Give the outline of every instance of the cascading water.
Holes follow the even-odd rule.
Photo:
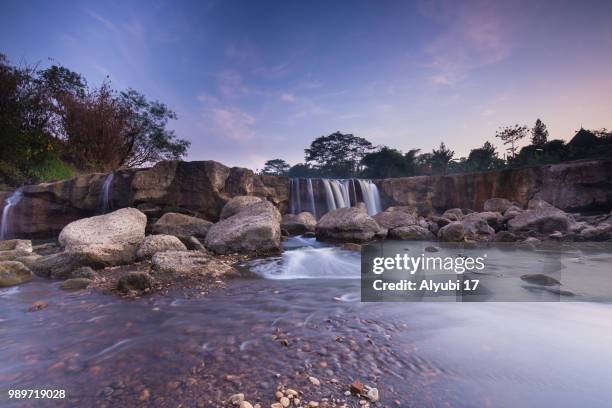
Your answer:
[[[369,215],[373,215],[377,213],[382,211],[382,209],[379,192],[377,187],[372,181],[366,180],[358,180],[362,193],[363,198],[367,208]]]
[[[327,205],[328,212],[337,209],[334,198],[330,182],[328,179],[322,179],[323,184],[325,189],[325,193]]]
[[[313,188],[312,183],[312,179],[308,178],[307,181],[307,190],[309,197],[309,201],[311,209],[311,212],[314,217],[317,218],[317,215],[315,202]]]
[[[100,202],[100,211],[105,214],[111,210],[112,190],[112,184],[114,177],[114,172],[110,172],[106,177],[104,181],[101,189]]]
[[[337,180],[329,180],[333,193],[337,209],[338,208],[345,208],[349,206],[345,201],[343,192],[342,191],[342,184]]]
[[[22,189],[18,188],[11,196],[9,196],[6,200],[2,213],[0,228],[0,240],[8,239],[10,216],[11,210],[17,205],[23,196]]]

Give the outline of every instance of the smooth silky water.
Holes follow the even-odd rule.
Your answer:
[[[568,254],[562,284],[573,297],[532,290],[518,276],[533,261],[547,257],[535,251],[489,251],[491,266],[488,277],[533,295],[534,300],[583,300],[579,302],[523,303],[360,303],[360,254],[318,243],[313,239],[298,237],[286,241],[283,256],[255,260],[243,266],[255,273],[252,277],[238,279],[203,299],[187,300],[169,295],[154,295],[138,300],[125,300],[97,293],[60,291],[57,283],[39,279],[23,285],[0,290],[0,406],[98,406],[132,406],[147,389],[150,393],[150,403],[156,406],[195,406],[199,402],[214,407],[234,392],[244,392],[251,401],[272,402],[276,385],[281,382],[317,397],[342,396],[353,378],[378,387],[383,403],[392,406],[397,399],[402,406],[505,407],[603,407],[612,401],[611,375],[612,355],[612,305],[587,301],[601,297],[596,288],[567,278],[572,270],[608,275],[611,255],[598,253]],[[70,399],[63,403],[56,401],[17,402],[6,399],[6,389],[46,388],[65,389]],[[45,300],[50,307],[36,312],[26,311],[35,300]],[[410,252],[419,253],[428,243],[403,244]],[[309,386],[305,374],[322,379],[322,387]],[[338,387],[325,381],[333,377],[339,381]],[[349,406],[357,406],[357,399],[351,398]]]

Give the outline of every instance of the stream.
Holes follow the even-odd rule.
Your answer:
[[[243,392],[248,400],[269,408],[279,384],[304,392],[303,400],[344,399],[349,407],[360,406],[357,397],[343,395],[354,378],[379,389],[382,406],[423,407],[603,407],[612,402],[612,346],[612,305],[598,301],[598,287],[582,287],[571,279],[563,284],[576,293],[569,299],[583,301],[459,303],[433,302],[360,303],[360,254],[299,237],[288,239],[282,256],[256,260],[241,266],[253,272],[252,276],[233,280],[226,289],[215,291],[205,298],[188,300],[170,295],[153,295],[136,300],[121,299],[93,291],[66,292],[59,289],[59,282],[37,279],[19,286],[0,289],[0,406],[103,406],[218,407],[233,393]],[[495,276],[513,277],[522,261],[543,255],[524,250],[518,254],[492,253]],[[66,400],[9,400],[8,389],[65,389]],[[600,275],[609,273],[610,255],[588,254],[570,256],[580,268]],[[28,312],[29,306],[42,299],[50,306],[40,311]],[[308,376],[319,378],[321,385],[311,385]]]

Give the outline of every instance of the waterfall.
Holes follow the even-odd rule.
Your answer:
[[[351,179],[351,182],[353,194],[353,203],[356,204],[357,202],[356,188],[355,183],[355,179]]]
[[[337,208],[335,202],[332,190],[329,179],[322,179],[323,184],[325,189],[326,195],[327,206],[328,212],[336,209]]]
[[[8,238],[10,214],[12,208],[18,204],[21,199],[23,195],[21,187],[13,192],[13,194],[6,199],[6,202],[2,212],[1,224],[0,225],[0,241]]]
[[[307,190],[309,198],[310,208],[311,206],[311,212],[315,219],[317,218],[315,202],[313,188],[312,183],[312,179],[308,178],[307,181]]]
[[[342,184],[337,180],[329,180],[333,193],[335,199],[336,207],[339,208],[344,208],[348,206],[345,201],[344,199],[344,195],[342,191]]]
[[[363,199],[366,205],[369,215],[373,215],[377,213],[382,211],[382,209],[379,192],[377,187],[372,181],[368,180],[357,180],[361,188]]]
[[[112,184],[114,177],[114,172],[110,172],[106,177],[104,181],[101,189],[100,202],[100,210],[102,213],[106,213],[110,211],[112,206],[111,199],[112,201]]]
[[[292,214],[297,214],[301,212],[300,189],[300,178],[290,178],[290,194],[291,210],[290,208]]]

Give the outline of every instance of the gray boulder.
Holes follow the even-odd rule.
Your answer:
[[[281,216],[276,207],[266,200],[246,207],[238,213],[215,224],[211,227],[206,237],[205,244],[206,248],[216,253],[225,254],[234,252],[243,253],[268,253],[280,251],[281,233]]]
[[[85,266],[86,267],[81,267],[76,269],[71,272],[71,277],[74,278],[85,278],[91,280],[95,280],[98,278],[98,274],[92,268]]]
[[[389,230],[389,237],[391,238],[403,240],[421,240],[426,241],[435,240],[435,235],[428,229],[418,225],[410,225],[406,226],[400,227]]]
[[[172,235],[178,238],[185,243],[192,235],[199,239],[204,239],[206,236],[210,227],[212,226],[212,222],[199,218],[190,216],[183,214],[169,212],[171,213],[166,213],[153,225],[152,232],[154,234]]]
[[[606,241],[612,239],[612,224],[603,223],[596,226],[590,226],[585,228],[580,231],[579,236],[580,241]]]
[[[221,212],[220,217],[221,220],[228,218],[238,213],[242,210],[251,205],[261,202],[263,200],[259,197],[253,196],[236,196],[231,199],[226,203]]]
[[[459,242],[464,241],[465,232],[464,227],[462,223],[457,221],[455,221],[441,228],[438,232],[438,237],[440,241],[451,242]]]
[[[377,223],[381,228],[385,228],[390,230],[396,228],[408,226],[417,224],[417,216],[416,214],[394,209],[393,211],[389,211],[389,210],[376,214],[372,217]]]
[[[464,215],[463,211],[459,208],[453,208],[447,210],[442,214],[442,218],[445,218],[450,220],[451,221],[460,221],[462,220]]]
[[[325,214],[318,222],[316,228],[316,235],[318,239],[336,241],[362,242],[371,240],[378,237],[384,238],[387,231],[379,226],[377,222],[362,209],[355,207],[350,208],[343,208],[331,211]]]
[[[162,234],[158,235],[150,235],[145,238],[138,247],[137,254],[137,259],[150,259],[155,253],[159,252],[175,250],[178,251],[186,251],[187,247],[176,237],[171,235],[165,235]]]
[[[12,239],[10,240],[6,240],[0,241],[0,261],[8,261],[15,260],[19,257],[30,255],[32,254],[32,244],[30,240]]]
[[[21,256],[14,259],[15,261],[23,263],[24,265],[30,269],[32,269],[32,266],[43,256],[36,254],[29,254],[31,255]]]
[[[518,214],[508,221],[508,231],[515,232],[534,231],[539,233],[546,234],[552,233],[556,231],[563,232],[567,232],[574,221],[569,215],[562,211],[541,200],[531,200],[529,203],[529,209]]]
[[[0,261],[0,287],[6,287],[20,284],[28,281],[33,278],[33,273],[23,264],[19,262],[13,261]]]
[[[214,258],[199,251],[168,251],[164,252],[159,252],[154,255],[152,259],[152,272],[155,276],[166,277],[189,276],[198,275],[214,277],[236,273],[236,270],[231,266],[216,260]]]
[[[144,238],[147,219],[143,213],[133,208],[124,208],[107,214],[81,219],[68,224],[59,235],[59,242],[64,248],[66,252],[77,254],[89,258],[94,264],[117,265],[131,262],[135,259],[137,247]]]
[[[307,212],[302,212],[298,214],[285,214],[282,218],[281,229],[287,231],[291,235],[298,235],[302,234],[306,232],[314,232],[316,226],[317,220],[311,213]]]
[[[465,239],[476,241],[492,241],[495,236],[495,231],[488,223],[485,217],[478,213],[472,213],[465,216],[461,222],[463,226],[464,234]]]
[[[43,256],[37,259],[30,267],[33,272],[40,276],[61,279],[66,279],[72,277],[72,272],[75,270],[84,266],[100,267],[104,267],[105,263],[100,262],[99,260],[91,257],[86,253],[69,252],[65,251],[59,253]]]
[[[503,228],[504,222],[504,218],[501,213],[497,212],[486,211],[484,212],[476,213],[485,220],[495,231],[499,231]]]
[[[513,206],[512,202],[504,198],[492,198],[485,201],[483,207],[485,212],[494,212],[503,213],[511,207]]]

